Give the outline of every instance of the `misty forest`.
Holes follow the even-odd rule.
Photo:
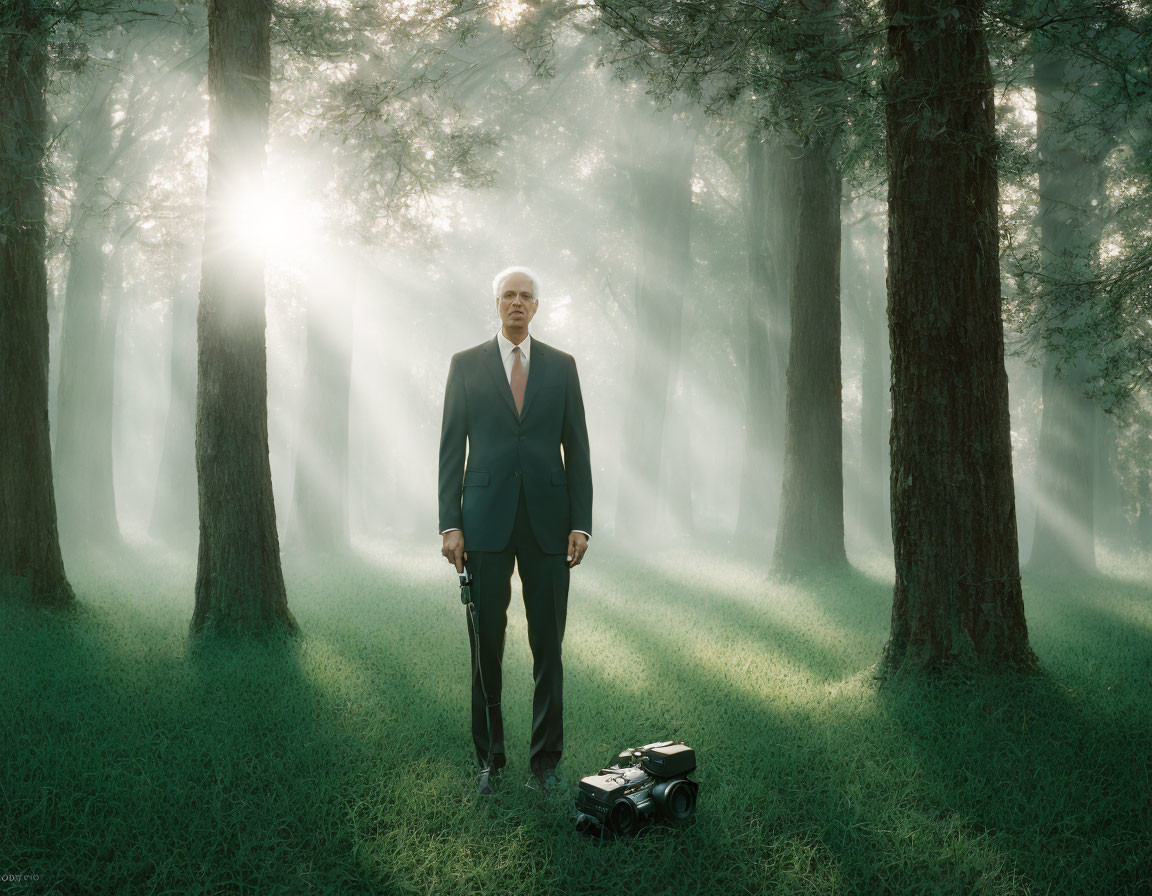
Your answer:
[[[838,894],[1150,893],[1152,878],[1152,7],[1134,0],[5,0],[0,1],[0,607],[0,876],[10,893]],[[442,555],[436,485],[450,362],[501,330],[498,271],[523,264],[539,275],[531,337],[572,355],[579,367],[595,497],[587,556],[571,572],[564,650],[564,749],[559,790],[525,787],[534,669],[519,578],[514,575],[502,672],[508,766],[494,795],[478,791],[470,733],[471,643],[456,572]],[[578,829],[573,798],[620,750],[667,739],[695,749],[698,802],[691,824],[647,824],[631,837]]]

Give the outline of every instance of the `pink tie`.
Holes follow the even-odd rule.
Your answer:
[[[522,413],[526,384],[526,375],[523,367],[520,347],[516,346],[513,350],[514,356],[510,379],[510,384],[516,408],[518,414]]]

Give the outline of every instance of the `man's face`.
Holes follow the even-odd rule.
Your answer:
[[[521,273],[513,273],[506,278],[501,285],[498,300],[498,310],[505,335],[522,334],[527,332],[528,325],[537,310],[538,302],[534,294],[531,278]]]

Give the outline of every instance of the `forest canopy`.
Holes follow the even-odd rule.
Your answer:
[[[215,317],[204,291],[250,282],[248,298],[221,300],[221,315],[254,314],[252,373],[256,452],[270,455],[263,522],[296,550],[327,550],[431,527],[432,439],[447,356],[493,322],[483,291],[490,272],[518,259],[535,264],[547,285],[538,328],[590,359],[591,427],[599,434],[598,515],[620,534],[657,520],[653,534],[758,539],[779,570],[842,564],[857,547],[891,549],[893,362],[894,172],[922,159],[946,173],[949,146],[993,164],[995,295],[1009,380],[1012,515],[1019,518],[1019,553],[1093,567],[1095,541],[1120,549],[1148,544],[1152,294],[1149,10],[1125,0],[989,0],[985,3],[762,2],[280,2],[242,29],[243,3],[18,0],[4,10],[7,173],[6,240],[30,239],[10,289],[41,302],[50,340],[40,360],[48,418],[54,500],[64,549],[144,538],[190,547],[203,520],[195,435],[207,363],[196,335]],[[903,69],[900,52],[975,34],[981,42],[972,71],[991,92],[993,127],[986,140],[942,104],[894,143],[902,77],[915,92],[971,75]],[[940,237],[965,259],[980,253],[962,228]]]

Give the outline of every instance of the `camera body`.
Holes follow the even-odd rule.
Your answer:
[[[616,763],[594,775],[581,779],[576,800],[578,828],[582,830],[598,829],[617,835],[631,834],[650,821],[681,825],[694,818],[699,784],[688,777],[696,768],[695,751],[682,742],[662,741],[622,751],[616,758]]]

